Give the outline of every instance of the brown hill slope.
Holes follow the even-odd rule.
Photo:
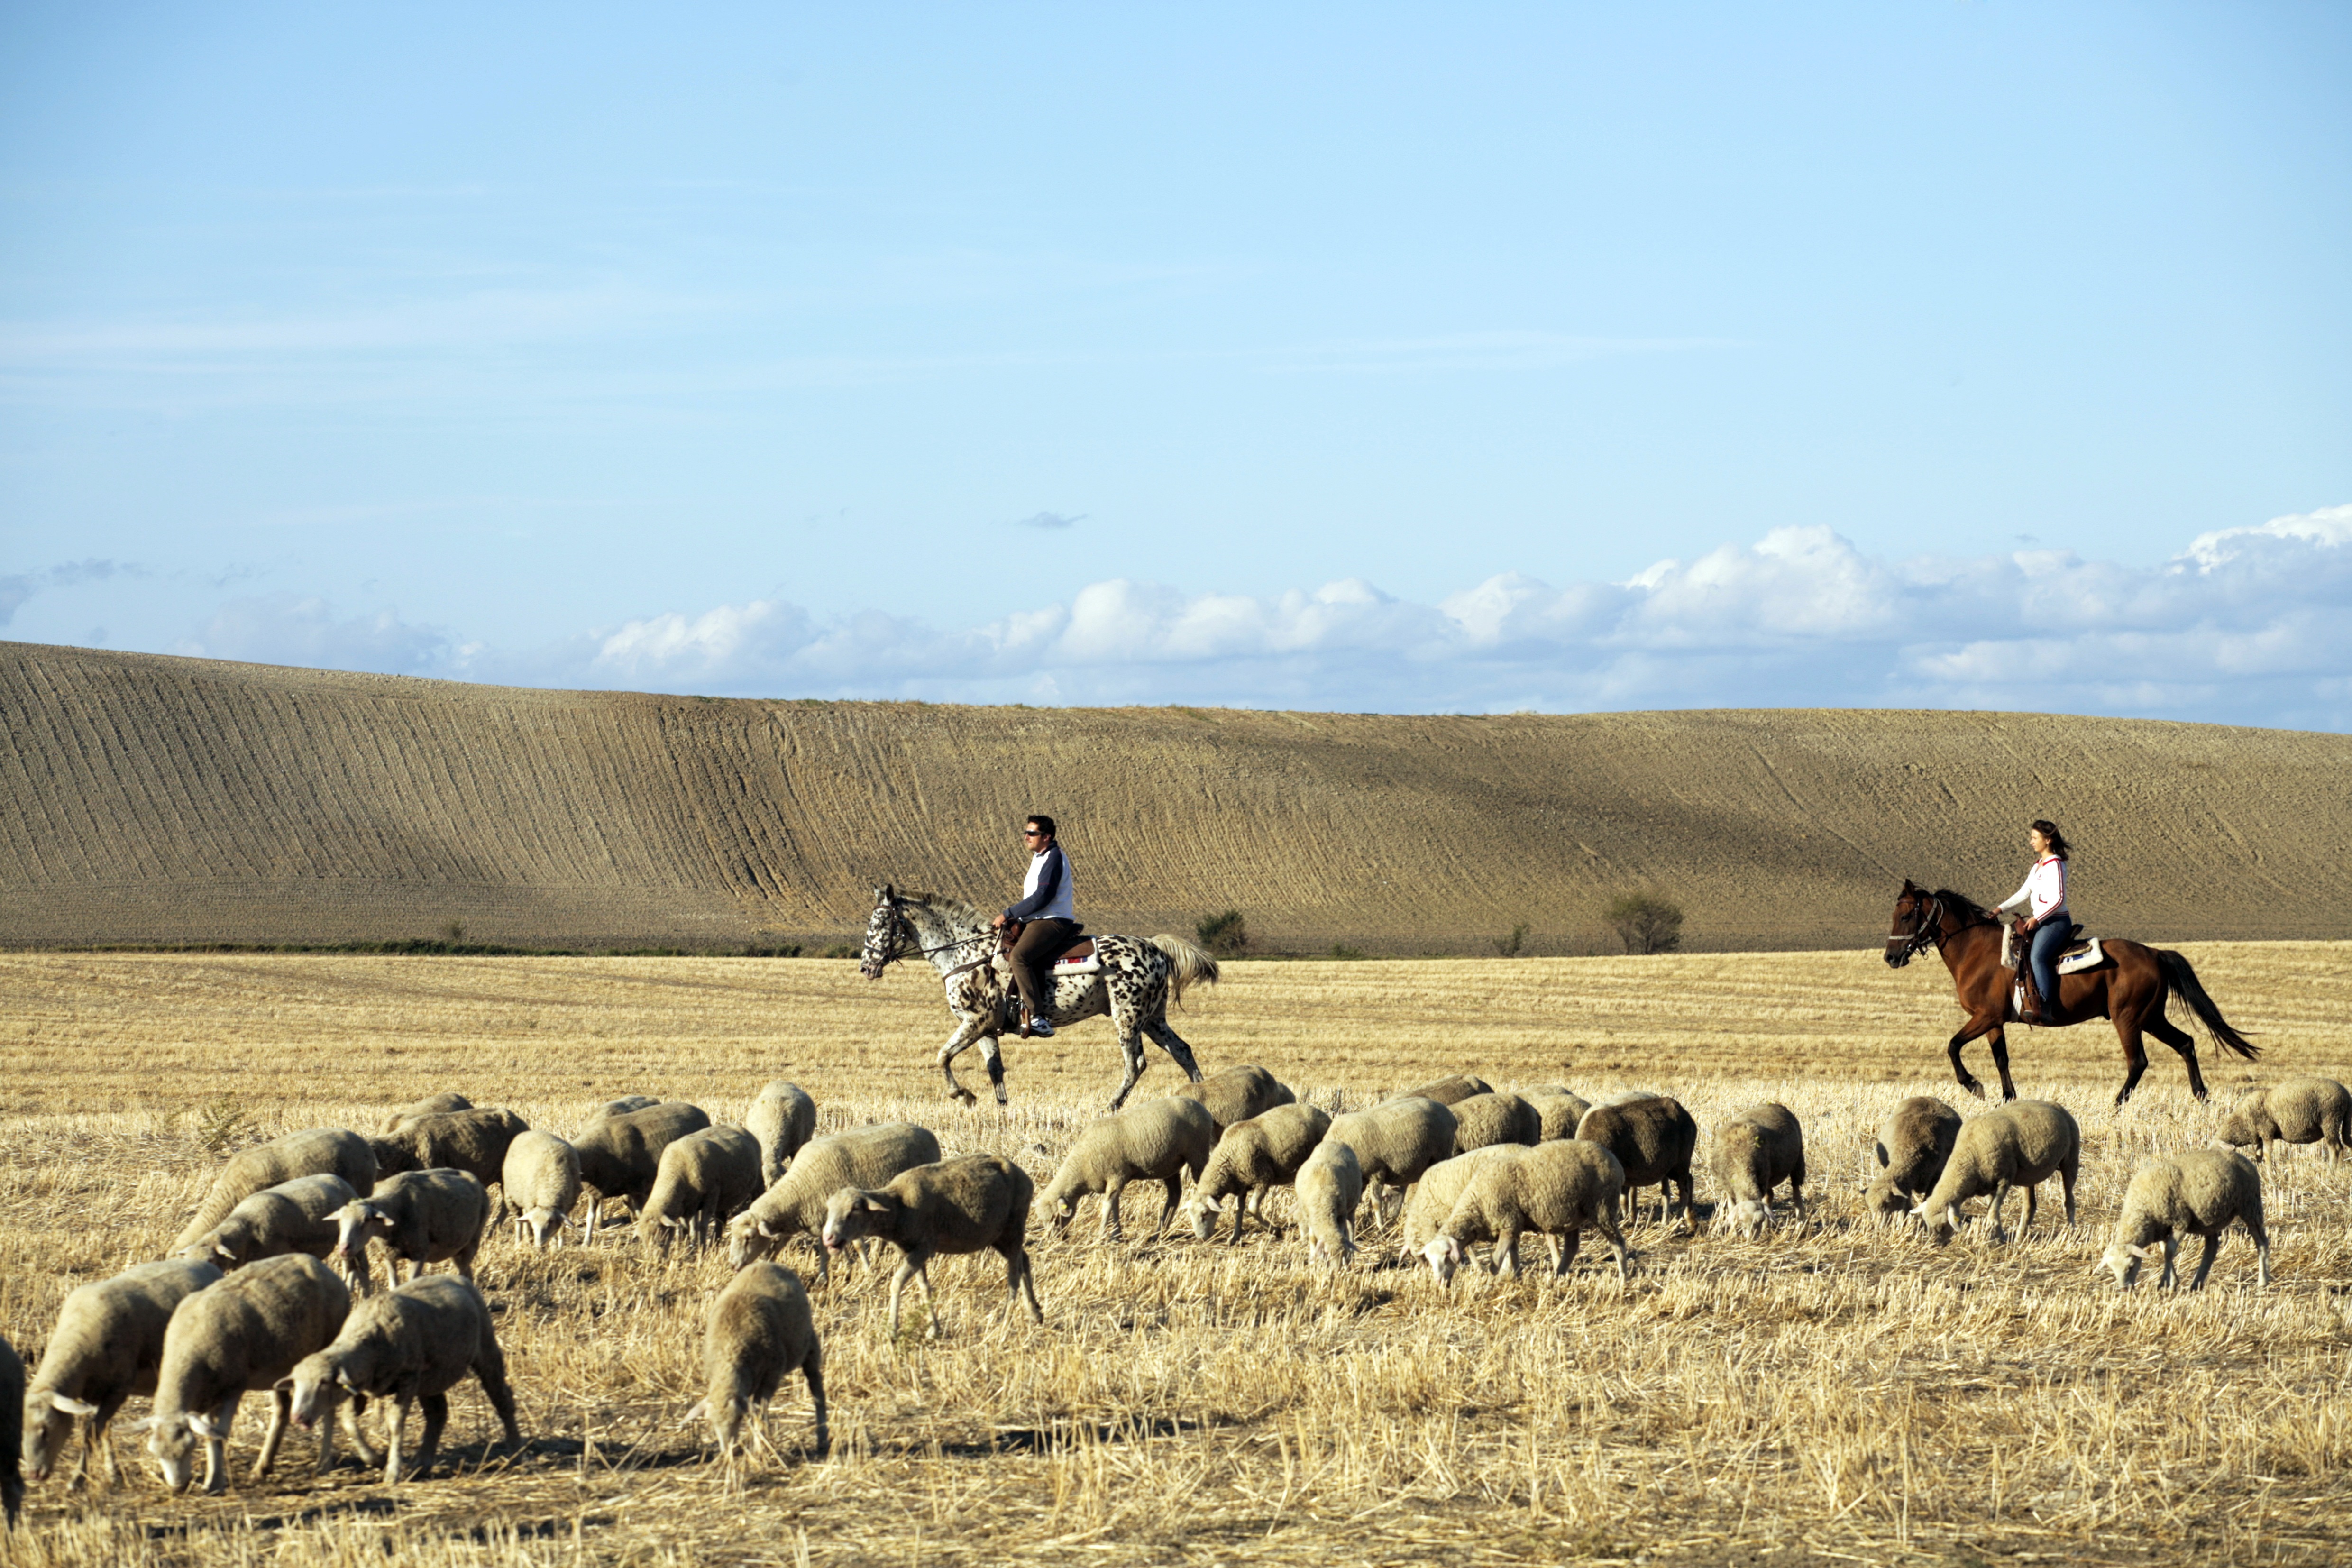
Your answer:
[[[1693,949],[1874,945],[1904,875],[2005,896],[2023,870],[2022,822],[2053,815],[2079,844],[2077,910],[2099,929],[2158,938],[2352,937],[2352,736],[1988,713],[1781,710],[1542,717],[1396,717],[1170,709],[1028,710],[552,692],[0,643],[0,942],[324,942],[425,936],[457,920],[472,940],[532,945],[841,941],[861,926],[871,884],[883,879],[997,899],[1018,881],[1017,817],[1037,808],[1061,816],[1087,920],[1097,929],[1188,931],[1203,912],[1239,907],[1264,946],[1471,952],[1523,921],[1536,952],[1584,952],[1604,944],[1598,910],[1620,889],[1655,888],[1684,904]]]

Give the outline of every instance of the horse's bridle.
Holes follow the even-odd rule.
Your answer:
[[[938,953],[952,952],[979,938],[973,937],[960,938],[937,947],[922,947],[920,934],[903,912],[900,899],[894,889],[886,895],[884,903],[890,912],[893,922],[893,948],[884,964],[908,956],[932,956]],[[982,957],[947,972],[941,979],[949,980],[991,962],[993,954],[984,953]],[[914,941],[910,951],[901,945],[902,935]]]
[[[1915,889],[1913,896],[1916,924],[1912,931],[1903,935],[1890,935],[1884,944],[1891,948],[1899,942],[1903,944],[1898,952],[1886,955],[1890,963],[1899,967],[1930,947],[1938,947],[1945,935],[1941,928],[1947,912],[1939,895]]]

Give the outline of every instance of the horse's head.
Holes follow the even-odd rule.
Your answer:
[[[1902,968],[1923,949],[1933,944],[1940,938],[1943,910],[1937,895],[1919,888],[1906,878],[1895,905],[1892,923],[1883,956],[1889,968]]]
[[[919,939],[902,910],[900,899],[890,884],[874,889],[876,900],[867,926],[860,955],[860,975],[869,980],[879,979],[889,963],[919,945]]]

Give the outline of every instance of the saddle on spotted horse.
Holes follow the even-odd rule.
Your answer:
[[[2040,1025],[2052,1017],[2052,1012],[2039,994],[2026,953],[2026,939],[2017,925],[2004,923],[2001,963],[2013,975],[2006,1021]],[[2112,961],[2104,952],[2103,939],[2084,936],[2081,923],[2072,923],[2054,968],[2060,976],[2089,970]]]

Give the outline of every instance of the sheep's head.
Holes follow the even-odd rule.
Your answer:
[[[748,1212],[737,1215],[727,1224],[725,1237],[730,1266],[740,1270],[752,1261],[770,1257],[775,1252],[779,1233],[772,1224],[756,1218]]]
[[[1910,1216],[1919,1220],[1931,1238],[1939,1245],[1948,1242],[1968,1219],[1956,1205],[1947,1205],[1938,1211],[1930,1211],[1932,1197],[1922,1201],[1909,1211]]]
[[[275,1389],[290,1396],[290,1419],[298,1428],[309,1432],[321,1420],[331,1419],[338,1403],[350,1387],[348,1370],[340,1365],[331,1351],[323,1351],[304,1358],[289,1376],[278,1381]]]
[[[2128,1291],[2134,1288],[2142,1260],[2161,1257],[2161,1246],[2139,1246],[2118,1241],[2109,1244],[2097,1267],[2114,1275],[2121,1290]]]
[[[2242,1109],[2229,1115],[2222,1123],[2219,1135],[2223,1143],[2239,1148],[2252,1148],[2256,1159],[2261,1158],[2262,1138],[2254,1127],[2252,1118]]]
[[[1864,1191],[1864,1206],[1881,1225],[1896,1223],[1911,1210],[1906,1194],[1882,1177],[1872,1182]]]
[[[1220,1203],[1197,1195],[1187,1202],[1185,1206],[1196,1238],[1204,1241],[1213,1237],[1222,1210]]]
[[[36,1482],[47,1479],[70,1436],[75,1416],[94,1417],[99,1406],[45,1388],[36,1387],[28,1390],[24,1400],[21,1457],[25,1476]]]
[[[897,1199],[889,1193],[845,1188],[834,1194],[828,1201],[821,1238],[829,1252],[837,1252],[859,1239],[890,1227],[898,1206]]]
[[[147,1431],[147,1449],[156,1461],[164,1484],[174,1495],[185,1491],[193,1478],[195,1441],[226,1441],[226,1430],[205,1413],[189,1413],[167,1421],[152,1415],[131,1426],[131,1431]]]
[[[1422,1248],[1422,1255],[1431,1267],[1433,1274],[1441,1285],[1449,1286],[1451,1279],[1463,1262],[1464,1253],[1458,1238],[1441,1233]]]

